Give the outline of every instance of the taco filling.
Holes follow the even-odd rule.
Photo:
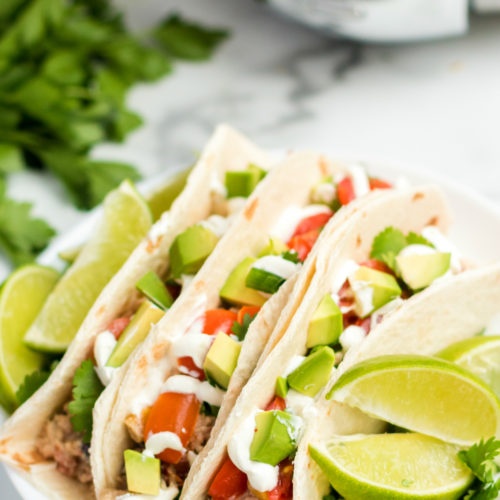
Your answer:
[[[436,227],[428,226],[418,234],[412,232],[406,235],[391,226],[377,235],[373,241],[369,260],[358,263],[352,260],[345,261],[331,285],[331,291],[320,300],[309,322],[304,356],[294,356],[276,381],[275,395],[264,408],[257,408],[242,422],[229,442],[226,457],[214,478],[208,491],[209,497],[219,500],[237,498],[281,499],[293,498],[293,460],[302,433],[309,420],[316,416],[315,398],[326,386],[334,369],[351,349],[356,347],[385,316],[400,306],[405,300],[435,282],[462,271],[464,267],[456,250]]]
[[[310,193],[309,204],[304,207],[290,206],[284,210],[269,234],[269,243],[257,256],[244,258],[231,272],[219,292],[220,308],[197,311],[189,328],[173,342],[170,354],[174,359],[175,370],[170,373],[157,398],[151,406],[138,408],[125,419],[131,439],[138,443],[137,448],[125,450],[125,473],[121,480],[121,486],[134,493],[157,495],[161,489],[176,492],[180,491],[193,461],[208,439],[237,363],[246,333],[261,306],[275,293],[288,278],[297,272],[311,251],[323,228],[331,218],[337,208],[374,189],[391,187],[389,183],[369,178],[360,167],[353,167],[334,181],[331,177],[323,179]],[[148,475],[148,481],[143,480],[144,474]]]

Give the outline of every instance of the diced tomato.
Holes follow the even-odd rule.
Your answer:
[[[333,216],[333,212],[329,210],[305,218],[300,222],[293,233],[292,238],[299,235],[303,234],[316,229],[320,229],[325,226],[328,221]]]
[[[305,260],[312,249],[315,243],[318,238],[320,233],[320,229],[315,229],[297,236],[292,237],[287,244],[289,248],[296,251],[300,260],[303,261]]]
[[[114,335],[116,339],[118,339],[131,320],[131,316],[128,316],[124,317],[120,317],[113,320],[110,324],[107,329]]]
[[[200,368],[194,363],[193,358],[189,356],[180,357],[176,360],[181,373],[188,373],[189,375],[194,377],[201,381],[205,380],[205,374],[204,370]]]
[[[246,315],[250,315],[252,318],[256,316],[260,309],[260,307],[258,306],[244,306],[242,307],[241,307],[237,314],[237,318],[236,321],[241,324],[243,324],[244,319]]]
[[[279,464],[279,471],[278,484],[274,489],[267,492],[267,500],[287,500],[293,498],[293,464],[287,459]]]
[[[362,266],[368,267],[372,269],[384,272],[391,274],[393,274],[393,272],[384,262],[374,259],[369,259],[365,261],[364,261],[359,265]]]
[[[388,182],[381,179],[375,178],[369,178],[369,185],[371,190],[378,189],[388,189],[392,188],[392,184]]]
[[[337,185],[337,196],[339,201],[342,205],[346,205],[355,199],[355,193],[353,183],[351,177],[344,177]]]
[[[266,411],[275,410],[285,410],[286,406],[286,402],[283,398],[279,396],[275,396],[271,402],[267,405],[265,409]]]
[[[222,309],[213,309],[206,311],[204,324],[203,333],[208,334],[215,334],[219,332],[223,332],[228,334],[231,333],[231,329],[233,324],[237,319],[237,314],[233,311]]]
[[[216,475],[208,491],[208,495],[214,500],[231,500],[239,497],[246,493],[247,489],[247,476],[234,465],[229,457],[227,457]]]
[[[200,403],[196,395],[167,392],[161,394],[151,408],[147,417],[144,430],[144,437],[146,441],[150,434],[154,434],[165,431],[172,432],[178,435],[183,446],[186,447],[190,440],[194,432],[200,409]],[[184,454],[179,451],[168,448],[157,455],[159,459],[167,463],[174,464],[178,463]]]

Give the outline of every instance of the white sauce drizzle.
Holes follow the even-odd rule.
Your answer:
[[[255,427],[255,415],[262,410],[254,410],[242,423],[230,440],[228,444],[228,453],[230,458],[234,465],[247,474],[248,480],[250,484],[255,490],[263,492],[273,489],[278,484],[279,467],[264,463],[250,460],[250,447],[253,439]]]
[[[355,310],[357,315],[361,317],[367,316],[374,308],[373,301],[373,297],[374,291],[368,282],[359,280],[353,279],[349,276],[349,281],[350,285],[355,297],[355,304],[356,302]]]
[[[291,410],[296,415],[300,416],[303,420],[307,421],[318,416],[318,411],[315,404],[315,399],[306,395],[300,393],[290,388],[285,398],[287,409]],[[301,422],[301,428],[303,425]]]
[[[300,265],[285,259],[279,256],[273,255],[267,255],[260,258],[252,264],[251,268],[259,269],[268,272],[286,279],[290,278],[300,267]]]
[[[125,493],[127,494],[116,496],[117,500],[127,500],[131,499],[138,500],[174,500],[178,496],[179,492],[178,488],[174,486],[170,486],[168,487],[161,487],[159,494],[154,496],[130,493]]]
[[[455,274],[463,270],[462,262],[462,257],[457,247],[435,226],[426,226],[421,232],[422,236],[432,243],[438,251],[447,253],[447,252],[451,253],[451,269]]]
[[[346,260],[340,267],[336,275],[333,280],[331,288],[333,294],[337,294],[337,293],[341,288],[348,277],[354,273],[360,266],[353,260]],[[335,298],[332,294],[332,296],[335,301]]]
[[[347,351],[351,348],[359,346],[366,336],[367,335],[365,331],[362,327],[355,325],[350,325],[342,332],[339,338],[339,341],[344,351]]]
[[[110,357],[117,343],[115,336],[108,330],[105,330],[97,335],[95,340],[93,352],[96,364],[94,368],[97,375],[104,386],[109,385],[117,369],[117,368],[105,366]]]
[[[193,359],[194,364],[199,368],[203,368],[203,363],[206,357],[207,353],[215,338],[214,336],[208,335],[202,333],[194,332],[179,337],[173,342],[172,347],[173,355],[177,358],[189,356]]]
[[[215,214],[208,217],[208,218],[198,223],[201,226],[215,234],[219,239],[223,236],[229,227],[231,222],[228,217],[224,217],[220,215]]]
[[[185,451],[179,436],[173,432],[165,431],[153,434],[150,434],[145,443],[145,447],[143,454],[147,456],[153,457],[167,449],[170,449],[184,453]]]
[[[222,389],[212,386],[206,381],[202,381],[186,375],[174,375],[169,377],[162,386],[160,393],[164,393],[169,392],[185,394],[194,394],[200,401],[209,403],[210,405],[217,406],[221,406],[225,393]]]
[[[354,164],[347,167],[348,172],[352,182],[355,198],[358,198],[363,196],[370,192],[369,180],[365,170],[361,165]]]

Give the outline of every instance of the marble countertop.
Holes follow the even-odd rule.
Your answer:
[[[205,23],[230,28],[231,37],[208,63],[177,65],[173,75],[153,85],[138,86],[130,95],[130,105],[145,117],[145,126],[130,136],[124,145],[98,147],[95,156],[126,160],[135,163],[145,176],[190,163],[218,123],[225,122],[238,128],[261,146],[272,148],[308,148],[335,154],[381,159],[396,164],[438,173],[468,186],[500,205],[500,66],[497,59],[500,46],[500,16],[472,18],[470,32],[461,38],[394,46],[364,46],[355,42],[334,40],[278,16],[261,3],[248,0],[178,0],[174,1],[152,0],[137,2],[122,0],[127,7],[131,24],[138,28],[155,20],[158,14],[174,8],[181,13]],[[58,183],[43,175],[30,172],[12,177],[9,186],[10,193],[18,199],[34,201],[36,213],[48,219],[60,231],[66,230],[85,215],[69,206]],[[2,469],[0,479],[3,500],[18,498],[5,484],[7,480]],[[0,261],[0,275],[5,277],[6,267]]]

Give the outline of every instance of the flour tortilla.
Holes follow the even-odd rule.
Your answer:
[[[92,444],[92,463],[97,494],[111,498],[119,494],[121,485],[120,476],[123,470],[123,451],[133,445],[126,429],[125,420],[140,425],[142,419],[141,408],[146,408],[154,403],[164,382],[176,369],[176,362],[170,354],[172,339],[188,330],[194,319],[203,315],[205,310],[220,306],[219,292],[230,273],[244,258],[255,255],[268,244],[270,234],[285,210],[291,206],[304,206],[308,204],[312,188],[327,176],[345,172],[344,167],[329,161],[321,155],[308,152],[291,153],[281,164],[275,166],[249,199],[244,210],[220,242],[188,288],[170,310],[169,315],[161,320],[141,348],[127,363],[127,371],[122,380],[113,384],[118,395],[111,414],[106,420],[105,429],[98,435],[94,432]],[[268,301],[250,327],[240,355],[237,367],[232,377],[209,442],[193,464],[191,470],[195,471],[217,441],[219,435],[238,395],[250,377],[272,332],[277,342],[298,307],[314,271],[315,253],[313,249],[291,291],[291,283],[286,284],[285,292],[281,291]],[[349,210],[340,209],[328,224],[332,231],[341,226],[350,215],[363,205],[364,198],[351,203]],[[376,199],[384,197],[386,193],[376,192],[365,197]],[[101,413],[99,402],[95,409],[96,414]]]
[[[434,225],[446,233],[451,221],[447,205],[440,191],[432,186],[401,191],[395,190],[367,198],[360,204],[346,207],[344,222],[332,230],[327,225],[316,250],[312,273],[307,286],[303,289],[299,307],[287,318],[283,312],[253,375],[242,391],[224,425],[216,437],[217,443],[203,459],[195,473],[189,475],[182,493],[182,498],[197,499],[205,498],[210,484],[225,458],[229,441],[245,418],[258,408],[264,408],[275,394],[275,381],[295,355],[305,355],[308,325],[317,305],[324,295],[331,292],[332,285],[346,260],[362,261],[368,258],[374,237],[388,226],[398,228],[405,233],[412,231],[418,232],[428,225]],[[334,412],[335,418],[328,418],[328,427],[337,434],[348,434],[360,432],[380,432],[382,424],[349,407],[336,405]],[[302,461],[299,452],[295,459],[294,483],[298,482],[306,473],[307,461]],[[284,331],[279,331],[280,323],[284,324]],[[376,333],[376,327],[369,337]]]
[[[146,272],[153,270],[162,276],[168,266],[168,251],[177,234],[210,215],[213,204],[211,185],[215,177],[223,180],[225,171],[244,169],[250,162],[267,167],[272,163],[271,156],[260,150],[237,132],[222,124],[214,133],[188,178],[186,186],[169,209],[153,227],[146,238],[140,243],[120,270],[108,284],[95,302],[62,360],[43,386],[5,422],[0,433],[0,459],[24,472],[27,478],[49,498],[75,498],[76,492],[81,496],[93,496],[93,485],[85,486],[58,473],[55,469],[55,464],[44,462],[35,447],[37,438],[49,418],[71,398],[72,382],[75,371],[91,354],[96,335],[107,328],[112,320],[133,311],[139,297],[134,285]],[[107,388],[101,397],[100,412],[96,416],[95,425],[98,429],[115,399],[115,393]]]
[[[363,360],[386,354],[413,354],[434,355],[451,344],[479,334],[500,311],[500,264],[493,265],[467,271],[448,280],[437,283],[412,298],[400,309],[390,316],[366,338],[359,348],[344,360],[330,385],[348,368]],[[338,402],[325,400],[324,395],[328,392],[328,387],[319,403],[318,417],[308,428],[300,444],[296,457],[296,463],[299,473],[294,480],[294,499],[320,499],[329,492],[328,480],[308,454],[308,444],[313,443],[320,446],[339,433],[334,424],[340,419]]]

